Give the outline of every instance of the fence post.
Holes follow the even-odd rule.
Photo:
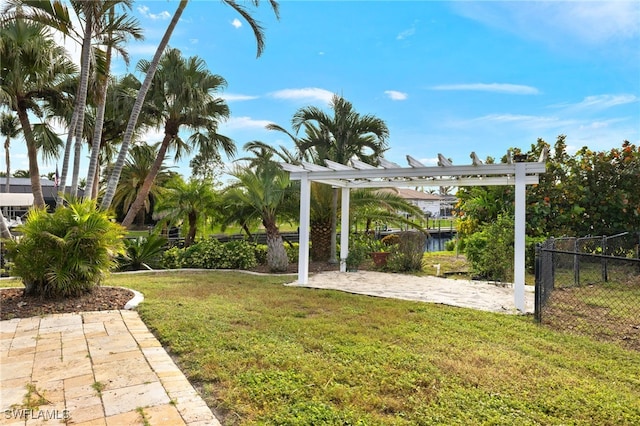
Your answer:
[[[602,275],[602,280],[605,282],[609,281],[608,280],[607,259],[603,258],[602,257],[601,263]],[[602,253],[603,255],[607,255],[607,237],[605,234],[602,238]]]
[[[577,286],[581,285],[580,284],[580,280],[579,261],[580,263],[579,257],[577,253],[579,253],[578,248],[578,243],[579,239],[577,237],[574,241],[574,284]]]
[[[541,249],[541,244],[537,243],[535,249],[535,261],[534,268],[535,276],[534,311],[534,317],[537,323],[541,323],[541,308],[542,310],[541,302],[543,289],[541,277],[541,261],[540,257]]]

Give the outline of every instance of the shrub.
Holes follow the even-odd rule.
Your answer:
[[[421,271],[423,267],[423,260],[426,240],[427,236],[423,233],[414,231],[408,231],[398,234],[399,242],[396,248],[387,262],[386,269],[395,272],[404,272]]]
[[[299,259],[299,243],[294,243],[290,246],[289,244],[285,244],[285,249],[287,253],[288,259],[290,263],[297,263]]]
[[[397,234],[389,234],[382,238],[382,244],[385,246],[389,246],[396,245],[400,243],[400,236]]]
[[[152,234],[147,237],[140,236],[134,239],[124,239],[125,253],[117,256],[118,268],[119,271],[127,271],[145,269],[158,267],[163,253],[164,248],[167,243],[167,239],[157,234]]]
[[[256,258],[257,263],[261,265],[265,265],[267,261],[267,257],[268,247],[264,244],[256,244],[254,247],[254,254]]]
[[[123,252],[123,238],[125,230],[122,226],[112,221],[111,215],[96,208],[95,202],[89,200],[82,202],[73,202],[50,213],[40,208],[33,208],[29,213],[25,224],[18,229],[23,234],[19,241],[7,241],[8,256],[12,262],[11,274],[22,278],[26,293],[43,297],[76,297],[88,292],[101,282],[110,269],[116,266],[115,256]]]
[[[218,269],[248,269],[257,266],[254,246],[246,241],[232,241],[224,244],[215,239],[212,238],[200,241],[184,250],[182,254],[182,267],[191,268]]]
[[[499,216],[496,221],[483,227],[481,231],[475,233],[466,238],[466,242],[465,253],[474,273],[483,278],[504,281],[509,281],[513,279],[514,240],[513,225],[513,218],[508,216]]]
[[[172,247],[164,251],[162,255],[161,264],[162,267],[168,269],[175,269],[182,268],[183,264],[182,260],[184,249],[176,247]]]
[[[448,240],[445,244],[445,250],[448,251],[454,251],[456,247],[458,240],[457,238],[452,238],[454,239]]]

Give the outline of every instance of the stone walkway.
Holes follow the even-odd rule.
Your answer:
[[[416,276],[405,274],[397,274],[372,271],[363,271],[342,273],[335,271],[331,271],[310,275],[307,285],[300,285],[294,282],[288,285],[322,289],[333,289],[357,294],[436,303],[453,306],[470,308],[487,311],[513,314],[520,313],[515,306],[513,285],[472,280],[460,280],[429,276]],[[534,286],[525,286],[525,313],[534,313]]]
[[[68,424],[88,426],[165,425],[211,426],[220,424],[207,406],[136,312],[125,310],[64,314],[0,321],[0,425],[39,425]]]

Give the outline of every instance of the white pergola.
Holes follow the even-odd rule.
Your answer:
[[[508,153],[508,162],[499,164],[483,164],[475,153],[471,152],[472,164],[458,166],[454,165],[442,155],[438,153],[438,166],[426,166],[407,154],[408,168],[381,158],[378,168],[352,158],[349,166],[325,160],[326,167],[305,162],[298,165],[281,162],[281,167],[290,173],[291,180],[301,180],[299,243],[298,284],[308,284],[309,262],[310,196],[312,182],[317,182],[341,189],[341,222],[340,249],[340,272],[346,272],[346,259],[348,254],[349,234],[349,215],[350,189],[419,186],[470,186],[515,185],[514,303],[520,312],[525,312],[525,248],[526,216],[526,185],[537,184],[539,180],[538,175],[545,172],[547,151],[545,150],[537,162],[529,162],[521,158],[512,159],[511,152]]]

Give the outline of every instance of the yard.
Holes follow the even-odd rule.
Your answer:
[[[292,279],[220,272],[113,275],[106,284],[130,287],[145,293],[145,301],[138,309],[144,321],[160,340],[224,424],[361,424],[365,425],[442,424],[544,424],[625,425],[640,424],[640,354],[609,343],[600,343],[588,338],[552,331],[536,324],[530,316],[503,315],[423,303],[359,296],[340,292],[285,287],[281,284]]]

